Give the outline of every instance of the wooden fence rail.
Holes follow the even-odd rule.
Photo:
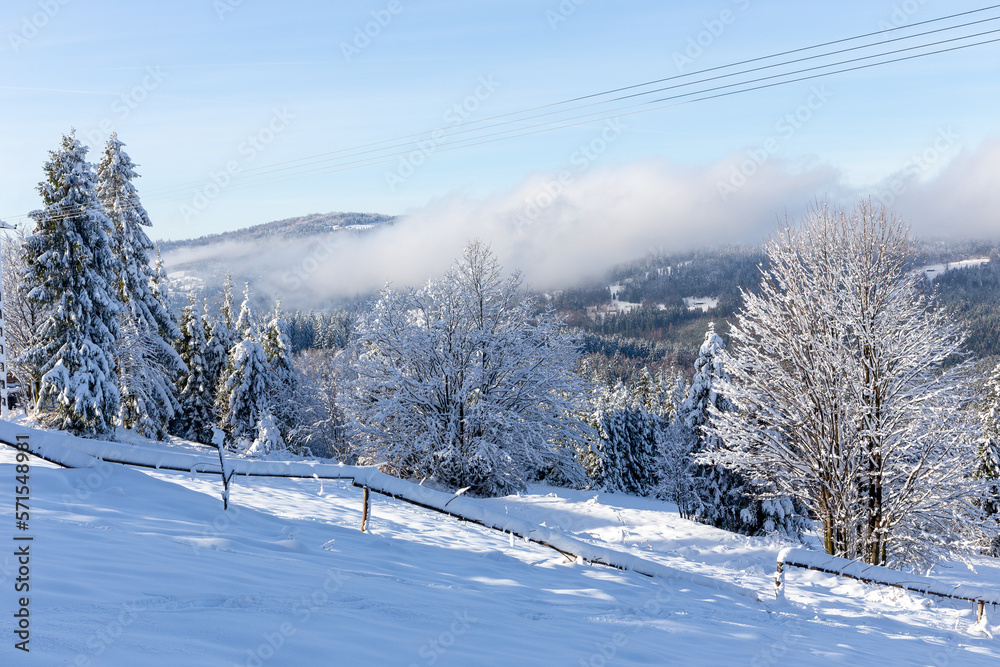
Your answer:
[[[991,590],[963,584],[947,584],[930,578],[913,575],[884,567],[871,565],[857,561],[799,548],[786,548],[778,554],[775,578],[775,596],[780,599],[784,597],[785,579],[785,567],[796,567],[853,579],[870,584],[889,586],[921,594],[966,601],[975,604],[977,623],[983,623],[986,604],[1000,605],[1000,593]]]
[[[651,577],[680,580],[756,600],[759,596],[752,590],[711,577],[681,570],[628,553],[584,542],[561,531],[490,510],[482,504],[458,494],[448,494],[387,475],[374,468],[304,461],[277,461],[230,458],[208,448],[214,456],[80,438],[63,433],[38,430],[0,421],[0,442],[29,451],[40,458],[64,467],[79,468],[93,467],[101,462],[156,469],[220,475],[228,488],[223,490],[227,507],[232,476],[343,480],[363,490],[362,527],[367,528],[367,492],[370,491],[550,548],[571,560],[602,565]]]

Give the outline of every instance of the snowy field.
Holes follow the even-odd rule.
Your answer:
[[[989,258],[980,258],[976,259],[971,259],[948,263],[930,265],[923,267],[922,271],[927,279],[932,283],[936,277],[950,270],[969,268],[980,266],[989,263]]]
[[[968,630],[974,620],[971,606],[794,569],[787,574],[787,602],[773,600],[774,557],[787,542],[738,536],[682,520],[671,504],[631,496],[539,487],[522,496],[477,501],[498,511],[571,533],[581,539],[759,592],[759,602],[714,587],[569,562],[555,551],[374,494],[368,533],[359,532],[361,490],[339,481],[237,478],[229,512],[222,512],[219,477],[133,469],[109,464],[98,469],[65,470],[31,459],[30,655],[14,650],[16,559],[8,547],[0,559],[3,620],[0,665],[649,665],[653,664],[766,665],[996,665],[1000,660],[1000,641]],[[9,546],[14,533],[15,450],[0,446],[0,500],[7,509],[3,534]],[[980,558],[974,572],[962,565],[938,569],[934,577],[1000,588],[1000,566]]]

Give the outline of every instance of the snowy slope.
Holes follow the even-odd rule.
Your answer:
[[[968,632],[972,609],[806,571],[789,572],[786,604],[768,601],[775,557],[783,542],[745,538],[683,521],[665,503],[626,496],[543,488],[526,496],[477,501],[495,510],[572,533],[581,539],[632,552],[657,562],[757,589],[765,601],[757,602],[713,588],[566,561],[556,552],[373,494],[369,533],[360,533],[360,491],[341,481],[237,478],[230,512],[222,512],[217,476],[138,470],[109,465],[87,470],[56,469],[35,459],[31,469],[31,664],[12,648],[14,558],[0,557],[2,625],[0,664],[224,665],[728,664],[997,664],[1000,648],[994,640]],[[2,446],[0,456],[0,501],[8,508],[2,537],[12,544],[14,451]],[[986,586],[1000,581],[1000,569],[983,560],[976,574],[954,568],[947,577]]]

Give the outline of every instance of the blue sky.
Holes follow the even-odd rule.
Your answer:
[[[455,105],[473,97],[466,119],[475,120],[604,90],[986,6],[962,0],[813,3],[753,0],[698,2],[513,0],[465,2],[265,2],[261,0],[185,0],[161,4],[66,0],[8,0],[0,13],[0,119],[6,131],[0,135],[0,215],[10,220],[39,206],[36,187],[47,153],[73,125],[96,161],[108,129],[116,130],[143,174],[137,185],[154,222],[153,238],[185,238],[313,212],[364,211],[434,217],[485,215],[498,198],[528,203],[539,186],[568,168],[575,175],[574,157],[605,130],[603,121],[429,155],[410,174],[396,162],[245,187],[220,175],[232,163],[239,172],[452,125]],[[707,198],[750,153],[768,146],[770,162],[751,187],[715,202],[717,217],[733,216],[718,232],[737,229],[747,210],[770,222],[788,206],[795,210],[812,198],[874,192],[936,144],[941,151],[919,171],[917,189],[962,161],[973,174],[952,174],[952,180],[985,182],[994,160],[990,147],[1000,134],[999,44],[993,45],[630,116],[587,171],[587,191],[634,186],[648,176],[650,190],[683,189],[684,174],[703,174],[702,195]],[[812,101],[809,117],[791,132],[781,119]],[[704,45],[689,64],[676,60],[699,37]],[[675,230],[694,202],[669,213]],[[908,212],[925,213],[923,201],[914,193]],[[639,202],[646,195],[629,191],[621,199]],[[367,24],[374,37],[354,41]],[[638,231],[630,250],[646,243]],[[208,185],[211,199],[195,201]]]

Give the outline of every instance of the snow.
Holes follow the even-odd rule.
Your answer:
[[[981,600],[990,604],[1000,604],[1000,589],[985,588],[968,584],[951,584],[933,579],[830,555],[814,551],[786,548],[779,553],[777,562],[797,567],[816,568],[863,580],[876,581],[882,584],[896,586],[944,597],[959,597],[974,600]]]
[[[931,282],[940,274],[950,270],[966,268],[977,267],[989,263],[989,258],[976,258],[954,262],[930,265],[926,266],[921,269],[927,279]]]
[[[702,312],[706,312],[717,307],[719,299],[711,297],[685,297],[683,301],[688,310],[691,311],[700,309]]]
[[[1000,645],[969,628],[975,618],[969,604],[876,587],[813,571],[798,570],[788,580],[785,602],[772,600],[776,555],[788,542],[735,535],[680,519],[670,503],[624,495],[539,486],[522,495],[482,500],[431,491],[431,500],[521,522],[697,578],[651,578],[627,571],[572,562],[552,550],[374,493],[368,532],[360,533],[361,491],[344,481],[235,476],[229,512],[221,509],[219,476],[139,469],[100,463],[91,468],[63,469],[31,459],[31,660],[39,664],[250,665],[371,664],[433,665],[670,664],[998,664]],[[0,664],[26,663],[11,641],[13,555],[0,555],[4,638],[0,646]],[[933,579],[996,589],[1000,568],[993,559],[976,558],[976,573],[953,567]],[[219,468],[216,450],[175,441],[166,446],[131,438],[138,457],[202,455]],[[321,463],[230,459],[232,465],[322,471]],[[31,432],[31,441],[58,447],[97,442]],[[14,481],[15,451],[0,446],[0,479]],[[0,483],[0,503],[14,507],[14,483]],[[733,592],[738,588],[759,592],[760,601]],[[17,426],[3,425],[0,437],[6,441]],[[395,479],[401,490],[415,486]]]

